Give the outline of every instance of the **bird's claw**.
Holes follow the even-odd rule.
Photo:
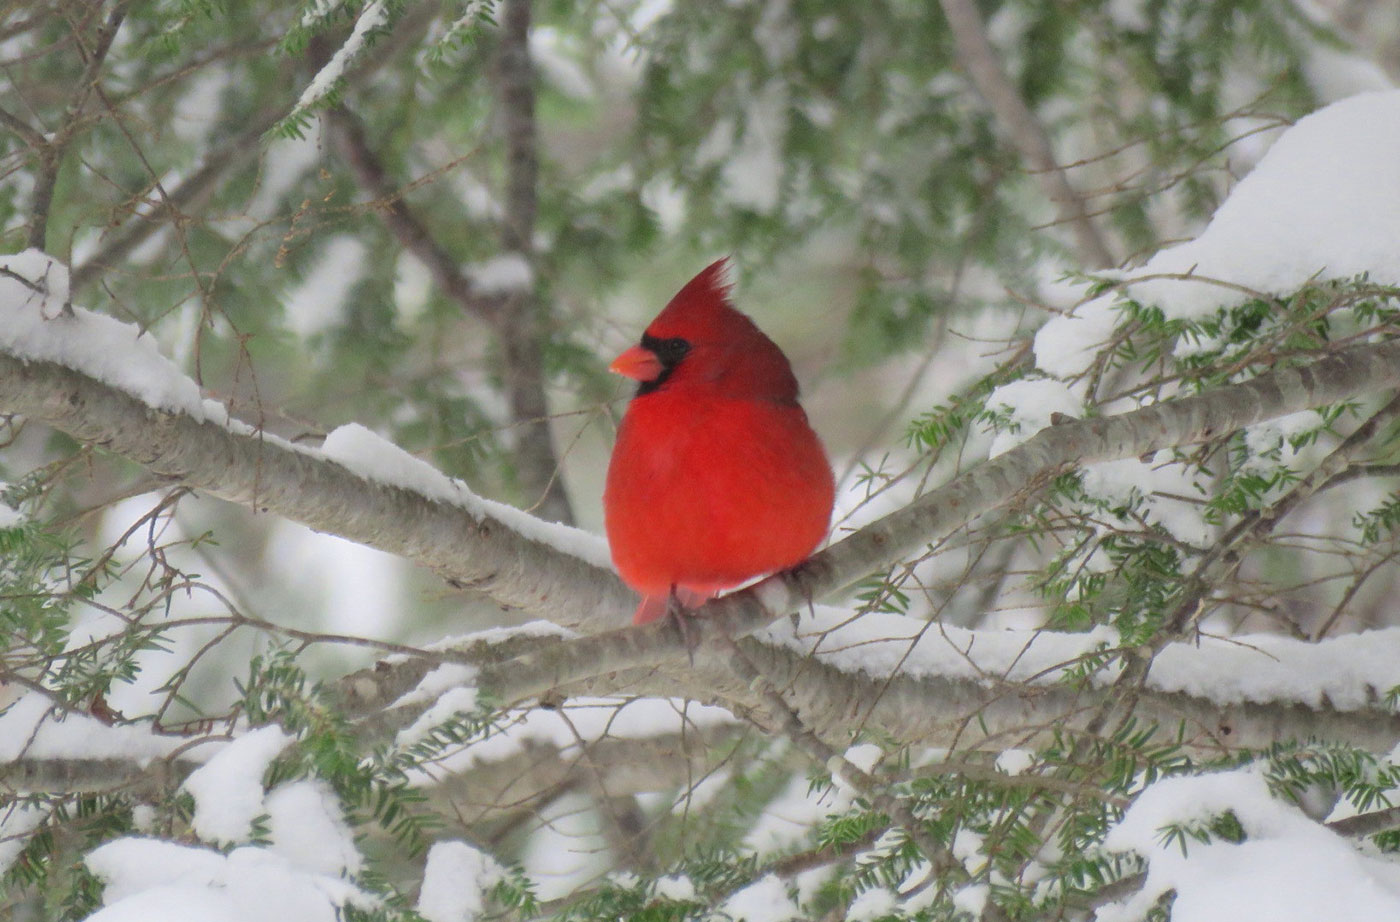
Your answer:
[[[694,666],[695,652],[701,640],[701,636],[697,631],[690,611],[673,593],[670,597],[667,610],[667,617],[672,621],[681,637],[686,649],[690,665]]]

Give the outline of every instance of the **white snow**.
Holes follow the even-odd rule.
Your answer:
[[[1049,426],[1053,415],[1059,413],[1076,418],[1084,414],[1083,400],[1076,396],[1066,384],[1054,379],[1036,378],[1015,381],[999,386],[988,397],[986,405],[989,410],[1009,410],[1011,427],[995,433],[989,451],[989,457],[995,457],[1026,441],[1039,431]]]
[[[870,743],[862,743],[851,746],[844,752],[843,757],[854,766],[867,773],[873,772],[875,766],[883,756],[883,751],[878,745]]]
[[[324,246],[307,275],[286,297],[284,314],[288,328],[303,338],[324,332],[338,325],[344,316],[347,299],[352,289],[359,281],[364,271],[367,251],[363,243],[351,236],[342,235],[333,238]]]
[[[85,714],[61,712],[45,695],[31,692],[22,697],[0,715],[0,764],[24,758],[38,759],[95,758],[132,759],[143,765],[152,759],[170,755],[183,741],[177,738],[154,736],[147,727],[136,725],[107,725]]]
[[[171,126],[180,140],[195,146],[204,146],[217,121],[220,110],[220,98],[231,82],[228,68],[217,61],[206,66],[192,76],[187,85],[188,89],[177,98],[172,115]]]
[[[1202,516],[1203,506],[1190,499],[1204,499],[1207,494],[1197,483],[1196,469],[1172,459],[1170,451],[1156,452],[1150,461],[1131,458],[1089,465],[1083,469],[1082,485],[1086,494],[1124,505],[1139,503],[1138,509],[1148,521],[1159,524],[1180,541],[1197,546],[1207,543],[1212,533],[1211,527]]]
[[[402,250],[397,259],[394,278],[393,299],[400,324],[412,323],[422,316],[435,289],[431,273],[424,263],[407,250]]]
[[[409,564],[400,557],[326,533],[320,533],[290,520],[279,520],[270,525],[261,561],[266,584],[252,590],[254,602],[269,605],[300,605],[310,618],[319,615],[321,628],[329,632],[354,634],[366,637],[395,637],[402,629],[400,608]]]
[[[535,886],[535,893],[542,900],[559,899],[603,877],[614,865],[603,831],[604,827],[595,810],[596,801],[582,792],[574,791],[557,798],[535,816],[538,827],[531,836],[520,858],[520,863]]]
[[[286,194],[306,172],[312,168],[322,154],[318,140],[311,134],[303,137],[278,137],[268,143],[262,158],[263,167],[256,192],[246,208],[246,216],[254,222],[265,221],[276,215]]]
[[[951,845],[952,854],[963,863],[969,873],[975,874],[981,871],[987,864],[987,858],[983,851],[985,837],[966,827],[958,830]]]
[[[1013,776],[1022,774],[1035,763],[1035,755],[1033,751],[1018,749],[1007,749],[998,754],[995,765],[998,770]]]
[[[1271,922],[1313,922],[1320,919],[1378,920],[1400,918],[1400,866],[1366,854],[1356,846],[1305,816],[1296,806],[1274,799],[1258,772],[1245,770],[1201,776],[1164,778],[1145,790],[1109,834],[1104,845],[1109,851],[1137,853],[1149,862],[1145,887],[1125,901],[1100,908],[1097,922],[1127,922],[1138,919],[1166,890],[1176,890],[1172,922],[1236,922],[1241,919],[1267,919]],[[1166,841],[1161,830],[1175,824],[1198,826],[1228,810],[1239,820],[1247,838],[1238,844],[1220,840],[1205,844],[1187,838],[1184,853],[1181,841]]]
[[[840,813],[849,806],[856,796],[855,790],[848,785],[835,784],[828,790],[813,790],[804,775],[795,775],[788,783],[786,789],[767,804],[743,838],[744,850],[763,856],[785,853],[806,842],[813,828],[829,816]]]
[[[682,815],[702,809],[721,793],[728,789],[733,779],[732,772],[722,767],[707,774],[680,791],[672,803],[670,810],[672,815]]]
[[[68,267],[39,250],[30,249],[18,254],[0,255],[0,348],[21,359],[49,361],[77,370],[125,392],[158,409],[184,412],[199,420],[204,418],[203,402],[197,386],[160,352],[155,339],[135,326],[73,306],[68,316]]]
[[[0,530],[13,529],[23,525],[27,518],[22,512],[7,505],[3,502],[0,502]],[[0,482],[0,490],[3,490],[4,484]]]
[[[476,668],[466,664],[445,663],[436,667],[425,675],[415,688],[401,696],[389,707],[394,708],[438,700],[443,694],[457,689],[462,686],[469,686],[474,680],[477,672]]]
[[[851,922],[872,922],[895,913],[899,903],[897,896],[892,890],[884,887],[874,887],[860,893],[848,906],[845,918]]]
[[[783,172],[783,161],[779,143],[785,129],[786,117],[786,90],[784,85],[776,81],[754,96],[748,110],[742,137],[725,158],[721,167],[722,187],[726,198],[734,204],[760,213],[771,213],[777,205]]]
[[[1114,300],[1108,296],[1100,296],[1071,311],[1053,318],[1039,329],[1034,338],[1034,349],[1037,367],[1049,374],[1067,378],[1078,375],[1088,370],[1103,344],[1110,339],[1116,326],[1119,314]]]
[[[18,803],[13,803],[0,810],[0,875],[4,875],[10,868],[28,844],[29,834],[34,830],[48,817],[51,811],[50,807]]]
[[[106,884],[103,894],[105,908],[88,918],[88,922],[183,922],[193,919],[209,922],[337,922],[343,915],[341,908],[350,905],[369,910],[378,903],[344,879],[308,871],[267,849],[248,847],[235,849],[227,855],[212,850],[141,837],[129,837],[108,842],[89,853],[84,860],[91,872]]]
[[[410,725],[399,732],[395,740],[395,745],[401,747],[409,746],[428,735],[433,728],[442,724],[456,715],[472,713],[478,706],[477,690],[472,687],[455,687],[447,690]]]
[[[579,64],[580,50],[577,38],[561,32],[558,28],[540,25],[532,29],[529,39],[531,53],[543,83],[574,100],[590,100],[598,94],[593,81]]]
[[[687,875],[671,875],[658,878],[654,883],[654,891],[656,896],[663,899],[678,901],[687,901],[694,900],[697,895],[697,890],[692,880]]]
[[[504,870],[491,856],[464,842],[454,840],[437,842],[429,849],[420,896],[415,910],[429,922],[473,922],[484,913],[488,893],[505,875]]]
[[[250,837],[254,820],[264,812],[262,777],[269,765],[293,740],[277,726],[265,726],[250,731],[237,738],[189,776],[182,785],[195,799],[195,812],[192,824],[197,835],[206,842],[226,845],[245,841]]]
[[[969,914],[974,918],[980,918],[990,894],[990,888],[985,884],[970,884],[956,891],[953,896],[953,903],[955,907]]]
[[[1169,318],[1200,319],[1222,307],[1241,303],[1250,296],[1232,285],[1268,294],[1290,294],[1313,278],[1345,279],[1366,273],[1377,284],[1400,284],[1400,153],[1400,90],[1358,94],[1318,110],[1283,133],[1253,171],[1238,184],[1201,234],[1193,240],[1160,251],[1136,271],[1103,274],[1124,281],[1123,292],[1139,302],[1159,305]],[[1106,294],[1080,307],[1073,315],[1053,318],[1036,334],[1035,347],[1037,366],[1053,375],[1068,376],[1085,371],[1097,345],[1111,333],[1118,292]]]
[[[134,326],[74,306],[68,316],[68,269],[61,263],[38,250],[0,256],[0,348],[21,359],[53,361],[95,378],[157,409],[185,413],[197,420],[214,422],[237,434],[254,434],[252,426],[230,419],[222,404],[202,398],[198,386],[160,352],[154,338]],[[461,506],[478,519],[489,517],[524,535],[603,569],[612,569],[606,539],[586,531],[540,520],[511,506],[476,496],[465,486],[355,423],[335,429],[324,442],[320,454],[371,480],[424,493],[431,498]],[[318,453],[267,433],[257,433],[262,440],[309,455]],[[519,267],[498,270],[497,281],[512,273],[519,282]],[[342,266],[347,255],[342,253],[335,263]]]
[[[1244,470],[1270,471],[1279,464],[1290,465],[1298,453],[1291,440],[1303,434],[1323,428],[1326,422],[1318,412],[1309,410],[1263,422],[1245,429],[1243,437],[1248,457],[1243,464]]]
[[[307,870],[335,877],[358,874],[364,861],[355,844],[353,833],[344,819],[338,798],[325,782],[318,780],[299,780],[280,785],[267,795],[264,802],[271,844],[271,850]]]
[[[803,918],[800,909],[788,894],[786,886],[775,874],[768,874],[752,884],[732,894],[722,905],[722,910],[735,922],[787,922]]]

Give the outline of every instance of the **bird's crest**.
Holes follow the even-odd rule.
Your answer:
[[[723,314],[735,310],[730,297],[733,284],[731,277],[729,257],[722,257],[703,269],[680,290],[654,319],[648,329],[653,335],[663,336],[673,328],[705,318]]]

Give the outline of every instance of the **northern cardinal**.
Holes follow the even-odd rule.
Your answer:
[[[807,558],[827,532],[834,501],[834,480],[827,456],[798,401],[798,385],[785,354],[750,319],[731,305],[723,258],[705,268],[679,291],[647,328],[640,342],[614,359],[609,370],[641,382],[621,421],[606,480],[604,496],[605,525],[614,562],[624,582],[643,595],[633,623],[647,623],[667,612],[672,596],[685,608],[694,608],[719,592],[756,577],[792,567]]]

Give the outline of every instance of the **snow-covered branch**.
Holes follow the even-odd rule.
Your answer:
[[[783,620],[755,637],[738,641],[742,650],[799,711],[808,727],[826,739],[843,739],[869,729],[901,743],[951,749],[997,751],[1040,744],[1051,734],[1082,730],[1103,705],[1121,694],[1114,684],[1118,669],[1107,670],[1091,684],[1066,679],[1077,666],[1115,650],[1112,632],[1104,629],[1086,634],[960,630],[891,615],[868,615],[850,622],[842,610],[820,608],[792,623]],[[1186,748],[1213,753],[1263,747],[1278,739],[1313,738],[1384,751],[1400,740],[1400,717],[1382,703],[1388,690],[1400,684],[1400,631],[1343,636],[1317,645],[1275,635],[1172,644],[1158,655],[1135,713],[1145,722],[1180,731]],[[748,713],[759,705],[754,691],[731,670],[721,648],[701,647],[693,664],[656,668],[668,655],[671,626],[659,625],[585,638],[543,640],[532,652],[501,660],[485,645],[472,650],[478,666],[470,679],[480,693],[506,704],[557,690],[568,696],[684,696]],[[384,740],[419,718],[432,701],[392,706],[432,668],[419,660],[396,660],[348,676],[336,685],[340,702],[361,720],[371,740]],[[548,664],[572,664],[570,674],[547,672]]]
[[[429,494],[411,484],[395,485],[355,472],[318,452],[304,450],[267,435],[188,412],[158,409],[124,391],[56,362],[22,358],[0,349],[0,412],[21,414],[141,464],[154,473],[263,513],[271,512],[327,532],[411,559],[466,587],[482,592],[502,604],[548,615],[559,623],[574,628],[619,622],[634,603],[629,592],[605,567],[605,555],[591,536],[558,526],[552,529],[523,514],[511,522]],[[567,543],[580,552],[592,547],[591,561],[558,548]],[[536,529],[537,540],[522,534],[522,526]]]

